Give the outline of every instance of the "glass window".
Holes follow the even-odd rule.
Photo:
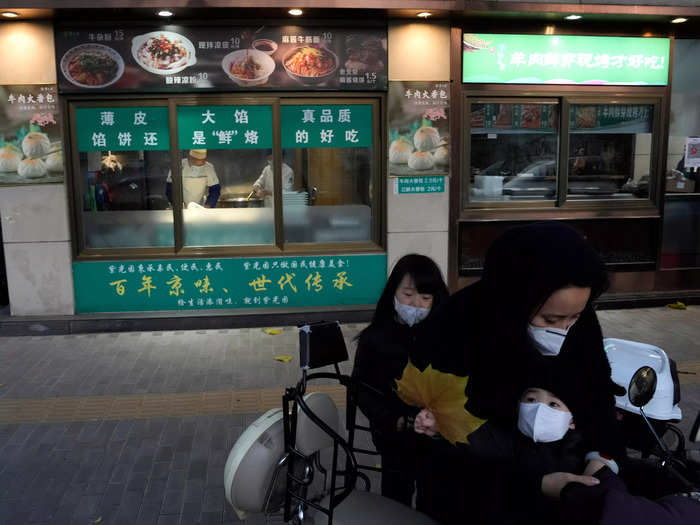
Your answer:
[[[166,196],[166,180],[170,164],[168,118],[168,107],[145,106],[141,107],[81,107],[76,109],[76,127],[79,169],[76,180],[82,204],[81,209],[85,248],[157,247],[174,246],[173,213],[169,210]]]
[[[339,242],[372,240],[372,182],[376,168],[373,149],[373,106],[368,104],[327,104],[323,105],[283,105],[281,109],[282,143],[283,150],[282,179],[284,238],[286,242]]]
[[[233,106],[229,105],[178,106],[178,138],[180,150],[179,175],[181,179],[185,246],[233,246],[274,244],[274,200],[272,192],[273,172],[270,162],[272,158],[272,106],[266,105]],[[168,174],[169,195],[172,200],[173,175]]]
[[[520,200],[555,200],[557,194],[558,152],[558,105],[554,102],[530,102],[524,103],[497,102],[471,103],[470,168],[469,201],[474,202],[486,202]]]
[[[692,159],[692,147],[690,158],[686,157],[686,143],[688,139],[700,137],[700,70],[697,66],[697,58],[700,52],[700,39],[676,39],[674,43],[672,89],[666,177],[661,262],[663,268],[700,268],[700,170],[697,166],[697,159]]]
[[[654,105],[644,104],[571,104],[569,119],[568,199],[625,199],[648,198],[651,163],[651,141]]]

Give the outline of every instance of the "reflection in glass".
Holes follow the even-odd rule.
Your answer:
[[[516,200],[553,200],[556,196],[557,180],[558,130],[558,105],[551,103],[473,103],[471,107],[470,181],[469,200],[473,202],[486,202]]]
[[[183,212],[184,246],[232,246],[274,244],[274,214],[271,179],[266,175],[272,171],[267,159],[271,157],[271,151],[263,149],[211,149],[205,150],[181,150],[183,173],[183,197],[185,206]],[[202,156],[200,151],[205,151],[204,168],[186,168],[192,161],[192,151],[198,156]]]
[[[170,160],[168,151],[140,151],[102,151],[80,152],[80,177],[82,188],[82,206],[85,242],[87,248],[153,247],[174,245],[173,221],[172,212],[168,210],[168,201],[166,197],[166,181]]]
[[[622,199],[649,198],[649,176],[651,164],[651,137],[653,117],[653,105],[603,104],[592,105],[574,104],[570,106],[569,167],[568,192],[569,199]]]
[[[288,160],[294,174],[293,188],[283,190],[283,217],[285,242],[333,242],[368,241],[372,239],[371,232],[371,184],[373,173],[372,148],[302,148],[284,150],[284,158]]]

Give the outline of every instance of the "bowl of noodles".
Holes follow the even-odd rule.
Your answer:
[[[268,80],[270,75],[275,71],[276,66],[275,62],[269,55],[262,51],[250,48],[252,49],[242,49],[234,51],[226,55],[222,60],[221,64],[223,70],[230,79],[239,86],[246,87],[256,86],[265,84]]]
[[[101,44],[91,43],[76,46],[68,50],[61,59],[60,64],[61,72],[68,81],[77,87],[86,88],[103,88],[116,82],[124,74],[124,62],[121,56],[112,48]]]
[[[132,56],[139,65],[148,72],[161,75],[175,74],[196,63],[195,47],[189,39],[179,34],[168,31],[157,31],[135,36],[132,40]]]
[[[286,53],[282,61],[283,66],[288,75],[292,78],[304,84],[318,84],[328,80],[329,77],[334,74],[338,66],[338,57],[331,51],[322,47],[302,46],[293,49]]]

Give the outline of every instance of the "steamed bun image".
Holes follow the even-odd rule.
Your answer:
[[[39,159],[25,159],[20,162],[17,170],[19,175],[26,178],[41,178],[47,174],[47,169],[45,164],[43,160]]]
[[[19,151],[14,148],[10,146],[6,146],[0,149],[0,172],[6,173],[9,172],[16,172],[18,168],[19,163],[22,157],[22,155]]]
[[[50,151],[51,145],[49,138],[46,134],[40,132],[32,131],[25,136],[22,142],[22,149],[25,156],[32,158],[40,157]]]
[[[449,163],[449,151],[447,146],[442,146],[435,150],[433,154],[434,160],[436,165],[441,166],[447,166]]]
[[[417,150],[423,152],[428,151],[440,145],[441,142],[438,130],[429,126],[423,126],[418,129],[414,135],[414,144]]]
[[[51,172],[63,172],[64,168],[63,161],[63,155],[62,151],[58,151],[51,154],[46,158],[45,163],[47,169]]]
[[[408,162],[409,168],[417,170],[426,170],[430,169],[434,167],[434,160],[432,155],[430,152],[416,151],[410,155]]]
[[[389,162],[396,164],[406,164],[412,151],[412,147],[406,139],[402,138],[392,141],[389,150]]]

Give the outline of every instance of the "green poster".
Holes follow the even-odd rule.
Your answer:
[[[387,266],[385,254],[348,255],[284,257],[175,260],[73,262],[74,286],[77,313],[139,311],[304,307],[312,307],[375,304],[385,284]]]
[[[420,177],[398,177],[394,179],[394,192],[397,194],[411,194],[434,193],[443,193],[445,190],[445,176],[422,176]]]
[[[493,34],[472,34],[464,33],[463,38],[463,83],[573,84],[602,85],[664,85],[668,84],[670,42],[668,38],[620,37],[594,36]]]
[[[267,105],[227,106],[180,106],[177,111],[178,127],[178,144],[180,149],[225,149],[272,148],[272,107]]]
[[[169,138],[168,107],[145,106],[143,107],[81,107],[76,109],[76,122],[79,151],[108,151],[168,150],[170,146]]]
[[[372,105],[283,105],[281,108],[282,148],[320,148],[324,147],[341,148],[372,147]]]

